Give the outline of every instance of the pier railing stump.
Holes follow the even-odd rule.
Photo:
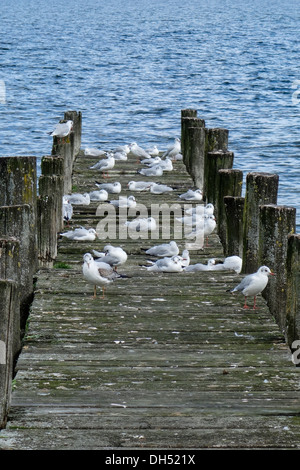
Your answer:
[[[277,202],[278,185],[279,177],[275,174],[253,172],[246,175],[246,190],[244,208],[244,214],[243,219],[244,223],[243,232],[243,267],[242,271],[245,273],[253,273],[258,269],[259,259],[259,206],[266,204],[276,204]]]
[[[274,204],[270,204],[260,206],[259,231],[259,265],[266,265],[276,274],[269,282],[263,293],[264,298],[266,299],[271,313],[284,334],[286,329],[286,314],[287,292],[287,257],[288,235],[295,232],[296,222],[296,209],[292,207],[282,206],[278,206]]]
[[[205,150],[205,133],[204,128],[205,124],[204,120],[194,117],[184,117],[182,120],[182,137],[181,137],[183,157],[183,161],[189,174],[190,174],[196,187],[202,189],[203,187],[204,164]]]
[[[243,172],[240,170],[230,168],[226,169],[226,163],[219,162],[224,165],[223,168],[217,171],[215,187],[215,195],[212,202],[215,207],[215,211],[217,226],[217,231],[225,253],[227,250],[226,246],[227,244],[227,220],[225,202],[225,196],[239,197],[241,196],[243,179]],[[233,164],[233,154],[227,163],[231,166],[231,158]],[[223,151],[219,152],[223,154]]]
[[[14,237],[0,238],[0,279],[14,281],[16,286],[18,289],[18,296],[20,289],[20,280],[21,278],[20,273],[21,269],[20,248],[20,240]],[[21,350],[21,335],[20,312],[20,298],[18,298],[18,306],[16,303],[13,313],[14,317],[13,322],[13,357],[15,358]],[[0,306],[0,318],[4,307]],[[0,340],[2,339],[0,335]]]
[[[74,139],[73,158],[73,162],[80,151],[81,145],[82,123],[82,114],[79,110],[79,112],[75,111],[66,111],[64,114],[64,120],[72,120],[73,122],[73,131]]]
[[[31,236],[33,230],[31,214],[31,206],[27,204],[22,205],[4,206],[0,207],[0,238],[16,237],[20,242],[20,248],[19,252],[20,258],[20,264],[19,268],[20,274],[20,318],[21,330],[25,328],[29,307],[32,301],[34,288],[33,284],[34,280],[34,275],[36,271],[36,247],[33,243],[33,239]]]
[[[286,295],[287,299],[286,312],[286,339],[288,344],[292,349],[294,340],[299,341],[300,337],[300,234],[290,234],[288,237],[287,260],[287,290]]]
[[[14,334],[15,312],[18,311],[19,303],[19,291],[15,282],[11,280],[6,280],[0,279],[0,308],[1,312],[0,319],[0,428],[5,428],[11,399],[11,385],[13,376],[14,364]]]
[[[224,252],[224,256],[231,256],[235,255],[239,256],[243,259],[243,224],[244,204],[245,198],[241,196],[224,196],[224,202],[226,218],[226,223],[224,224],[226,227],[226,232],[225,241],[223,242]],[[221,228],[221,233],[223,233],[223,228]]]

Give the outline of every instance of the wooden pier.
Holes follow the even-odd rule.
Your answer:
[[[280,323],[270,312],[266,298],[258,297],[258,310],[243,310],[243,295],[227,293],[245,276],[229,271],[150,273],[143,267],[147,258],[143,250],[165,240],[137,239],[110,240],[110,244],[122,246],[128,254],[127,261],[118,271],[129,276],[108,286],[103,300],[100,293],[93,299],[93,287],[84,280],[82,274],[83,254],[93,249],[101,251],[108,240],[97,239],[92,242],[74,242],[59,237],[53,266],[41,266],[37,272],[34,293],[22,348],[17,364],[7,422],[0,432],[0,449],[8,450],[189,449],[300,449],[300,369],[293,364],[291,351]],[[130,153],[127,161],[117,161],[108,181],[121,181],[123,195],[133,195],[150,210],[153,203],[184,204],[177,196],[195,185],[182,160],[173,162],[174,170],[155,180],[175,187],[174,192],[160,196],[148,192],[130,193],[126,184],[133,179],[145,180],[135,173],[141,166]],[[101,174],[89,167],[100,158],[85,156],[81,150],[72,165],[72,191],[82,193],[95,190],[95,180],[101,180]],[[191,264],[204,262],[213,257],[224,259],[224,248],[216,231],[202,249],[190,250]],[[87,206],[75,206],[71,227],[80,225],[95,228],[99,221],[96,211],[99,203],[93,202]],[[241,198],[240,194],[225,194],[230,198]],[[185,240],[177,240],[183,250]],[[241,246],[241,236],[234,247]],[[111,195],[111,199],[117,199],[119,195]]]

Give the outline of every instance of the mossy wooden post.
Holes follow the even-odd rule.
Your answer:
[[[37,183],[37,178],[36,157],[28,156],[22,157],[0,157],[0,206],[4,206],[28,204],[30,205],[30,225],[31,229],[29,235],[30,238],[31,252],[30,256],[33,270],[34,273],[38,268],[37,255],[37,241],[36,218]]]
[[[73,161],[78,154],[80,150],[81,146],[82,123],[82,114],[79,110],[79,112],[75,111],[66,111],[64,115],[64,120],[72,120],[73,122],[74,145],[73,150]]]
[[[243,257],[243,225],[244,203],[244,197],[240,196],[224,196],[224,204],[226,216],[226,237],[224,246],[224,252],[225,256],[230,256],[235,255]]]
[[[20,240],[20,251],[19,249],[20,259],[20,318],[21,330],[25,327],[26,320],[28,315],[29,307],[33,297],[33,277],[35,272],[36,246],[33,245],[31,219],[31,206],[27,204],[22,205],[4,206],[0,207],[0,238],[14,237]]]
[[[286,339],[289,346],[293,349],[293,342],[300,339],[300,234],[291,234],[288,236],[287,259],[287,288],[286,295],[287,299],[286,310]]]
[[[229,130],[220,128],[214,128],[210,129],[205,127],[205,139],[204,162],[203,190],[203,198],[205,202],[210,202],[208,196],[211,195],[209,186],[209,181],[211,173],[209,158],[209,155],[213,152],[219,151],[223,152],[227,152],[228,146],[228,140]],[[230,154],[229,160],[233,158],[233,154]],[[217,169],[221,169],[220,167]]]
[[[64,166],[64,194],[67,194],[71,192],[72,186],[73,159],[74,147],[74,133],[71,131],[69,135],[64,138],[60,138],[56,136],[53,137],[52,155],[59,156],[63,158]]]
[[[217,225],[217,231],[224,249],[224,253],[226,253],[227,237],[227,219],[225,205],[224,200],[225,196],[230,196],[237,197],[241,196],[243,179],[243,173],[241,170],[229,168],[224,168],[217,171],[216,179],[217,183],[216,190],[216,197],[213,198],[213,202],[215,206],[215,213]]]
[[[18,288],[15,282],[11,280],[6,280],[0,279],[0,352],[0,428],[5,428],[11,399],[11,385],[13,376],[14,362],[14,331],[15,311],[18,310],[19,302],[19,293]]]
[[[64,179],[63,172],[64,174],[63,164],[64,166],[63,158],[58,156],[44,156],[41,160],[41,171],[42,173],[39,179],[39,195],[44,197],[45,196],[50,196],[54,198],[53,205],[55,213],[56,225],[55,232],[58,232],[63,229],[63,206],[64,184]]]
[[[276,275],[270,279],[268,284],[263,294],[267,301],[271,313],[275,318],[277,323],[284,333],[286,328],[286,312],[287,290],[287,270],[286,265],[288,237],[289,233],[295,233],[296,221],[296,209],[292,207],[280,206],[273,204],[269,204],[260,206],[259,229],[259,264],[268,266]]]
[[[189,118],[197,118],[197,110],[193,109],[184,109],[182,110],[181,111],[181,151],[183,158],[183,162],[187,167],[187,152],[186,154],[187,148],[187,130],[189,126]]]
[[[243,221],[244,221],[243,234],[243,273],[252,273],[258,269],[259,259],[259,206],[266,204],[276,204],[277,202],[278,185],[279,177],[275,174],[252,172],[247,174],[246,179],[246,188],[244,212]]]
[[[39,196],[37,203],[38,215],[38,245],[39,249],[38,256],[40,267],[53,267],[53,263],[57,256],[57,219],[56,215],[57,211],[57,199],[55,195],[51,196],[46,195],[44,196]]]
[[[20,242],[16,237],[0,238],[0,279],[13,280],[20,291],[20,269],[21,265],[20,252]],[[20,316],[20,298],[13,313],[14,316],[13,321],[13,357],[15,358],[20,351],[21,347],[21,339]],[[2,311],[0,307],[0,318]]]
[[[189,172],[191,176],[196,187],[203,190],[204,180],[204,172],[205,150],[205,130],[201,124],[201,120],[196,121],[192,123],[196,125],[188,128],[188,152],[187,150],[188,156]]]
[[[203,182],[204,162],[205,140],[205,135],[203,129],[205,125],[204,120],[194,117],[186,117],[182,119],[182,129],[184,144],[184,154],[183,160],[187,170],[192,177],[195,185],[202,190]]]
[[[206,163],[207,167],[205,173],[207,178],[204,183],[205,199],[206,203],[210,203],[214,204],[217,214],[219,201],[220,181],[220,177],[219,170],[224,169],[232,169],[233,166],[234,156],[233,152],[226,151],[222,150],[215,150],[207,153],[206,159]]]

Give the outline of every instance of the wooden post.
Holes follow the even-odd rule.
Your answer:
[[[22,205],[4,206],[0,207],[0,237],[3,238],[14,237],[20,240],[20,248],[19,252],[20,256],[20,316],[21,330],[25,327],[26,320],[28,315],[29,307],[32,301],[33,293],[33,276],[35,272],[35,263],[37,251],[32,239],[31,206],[27,204]]]
[[[38,215],[38,249],[39,247],[38,256],[40,267],[53,267],[53,263],[57,256],[57,198],[55,194],[52,196],[39,196],[37,203]]]
[[[44,156],[41,161],[41,169],[42,173],[39,179],[39,195],[42,197],[46,196],[50,196],[54,199],[52,205],[55,212],[56,226],[54,227],[55,233],[60,232],[63,228],[63,202],[64,188],[63,165],[63,158],[56,156]]]
[[[281,330],[285,333],[286,323],[287,278],[287,271],[286,267],[288,234],[295,233],[296,221],[296,209],[292,207],[280,206],[272,204],[260,206],[259,249],[259,264],[268,266],[276,275],[269,282],[263,294],[267,301],[271,313],[275,318]]]
[[[219,170],[224,169],[232,169],[233,166],[234,156],[233,152],[226,151],[222,150],[215,150],[207,153],[206,162],[207,167],[205,172],[206,176],[206,179],[204,183],[205,202],[214,204],[216,210],[219,202],[220,178]]]
[[[243,273],[250,273],[254,272],[258,269],[259,259],[258,254],[259,246],[259,206],[265,204],[276,204],[277,200],[278,185],[279,177],[275,174],[251,172],[247,174],[246,181],[246,188],[244,212],[243,243]]]
[[[22,157],[0,157],[0,206],[21,205],[26,204],[30,204],[30,223],[31,229],[28,235],[30,239],[31,251],[30,256],[34,273],[37,269],[38,265],[37,258],[37,242],[36,219],[37,182],[36,157],[26,156]]]
[[[203,190],[204,180],[204,172],[205,150],[205,128],[200,126],[200,122],[198,121],[199,126],[191,127],[188,128],[188,137],[187,142],[188,146],[187,155],[187,160],[188,170],[191,176],[196,187]],[[196,122],[193,123],[196,124]]]
[[[63,174],[64,178],[64,194],[70,193],[72,188],[72,182],[73,160],[74,139],[74,135],[72,131],[66,140],[61,139],[55,136],[53,137],[52,156],[58,156],[62,157],[64,164],[64,170]]]
[[[224,202],[226,217],[226,235],[224,248],[224,252],[225,256],[230,256],[235,255],[243,257],[243,224],[244,202],[244,197],[224,196]]]
[[[287,299],[286,312],[286,339],[288,344],[292,349],[292,343],[296,340],[300,340],[300,234],[291,234],[288,236],[287,259],[287,286],[286,295]]]
[[[20,287],[20,269],[21,265],[20,252],[20,242],[17,238],[13,237],[9,237],[5,239],[3,238],[0,239],[0,279],[8,280],[7,279],[14,281],[19,291]],[[15,309],[14,313],[13,330],[13,345],[12,349],[14,359],[20,351],[21,347],[21,340],[20,317],[20,298],[19,302]],[[0,318],[1,316],[2,310],[0,307]]]
[[[73,122],[73,127],[74,141],[73,158],[73,162],[80,151],[81,145],[82,123],[82,114],[79,110],[79,112],[75,111],[66,111],[64,115],[64,120],[72,120]]]
[[[216,178],[215,178],[217,183],[215,189],[216,196],[213,197],[213,203],[215,207],[215,213],[217,224],[217,229],[225,254],[227,250],[226,248],[227,242],[227,219],[225,205],[224,200],[225,196],[240,197],[242,190],[243,176],[243,172],[240,170],[231,168],[227,169],[224,168],[217,171]]]
[[[183,162],[186,166],[186,148],[187,148],[186,144],[187,134],[187,130],[189,126],[188,121],[189,118],[197,118],[197,110],[193,109],[184,109],[182,110],[181,111],[181,151],[183,158]]]
[[[183,157],[183,161],[185,165],[187,170],[193,178],[194,180],[198,178],[193,175],[203,172],[204,165],[205,137],[203,131],[193,130],[196,129],[201,129],[205,127],[205,121],[196,117],[184,117],[182,120],[182,134],[181,143],[183,140],[183,145],[181,144],[182,153]],[[201,187],[199,182],[199,188]],[[201,181],[203,178],[201,176]]]
[[[17,284],[13,281],[0,279],[0,309],[1,313],[0,318],[0,428],[4,428],[6,424],[11,398],[11,387],[14,365],[14,334],[15,312],[18,311],[19,303],[19,298]]]
[[[220,128],[215,128],[211,129],[205,128],[205,139],[204,162],[203,190],[203,198],[206,202],[210,202],[208,199],[208,194],[209,188],[208,184],[210,171],[210,163],[208,160],[208,156],[211,152],[220,151],[226,152],[228,148],[228,138],[229,130]],[[233,153],[232,156],[233,159]]]

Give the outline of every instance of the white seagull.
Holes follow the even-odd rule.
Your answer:
[[[108,193],[113,194],[117,194],[121,192],[122,187],[120,182],[108,183],[103,183],[95,182],[95,185],[100,189],[105,189]]]
[[[275,275],[267,266],[261,266],[255,273],[247,275],[234,289],[230,290],[231,293],[237,292],[241,292],[244,296],[245,300],[243,308],[250,308],[247,304],[247,296],[254,296],[254,302],[253,309],[256,310],[256,299],[257,295],[261,293],[264,290],[268,283],[269,275]]]
[[[143,175],[146,176],[162,176],[164,171],[162,167],[158,165],[154,165],[153,167],[145,168],[138,170],[138,173]]]
[[[183,270],[183,264],[182,266],[183,261],[184,261],[182,257],[178,255],[171,257],[165,257],[157,260],[156,262],[148,261],[151,265],[149,266],[144,266],[148,271],[161,272],[182,272]]]
[[[94,261],[98,262],[99,261],[107,263],[115,269],[126,262],[128,257],[127,253],[120,247],[113,246],[109,244],[104,247],[104,252],[99,252],[95,250],[93,250],[94,257],[99,258]]]
[[[118,208],[122,207],[123,208],[135,208],[137,203],[135,197],[131,195],[132,196],[125,197],[127,196],[120,196],[119,199],[109,201],[110,204],[114,205],[114,207]]]
[[[55,136],[59,138],[61,138],[65,137],[70,134],[71,131],[73,127],[73,121],[71,120],[69,120],[65,122],[58,123],[52,132],[48,132],[51,136]]]
[[[156,184],[155,183],[142,181],[130,181],[127,186],[130,191],[136,191],[140,192],[145,191],[149,191],[152,184]]]
[[[114,168],[115,164],[115,160],[113,154],[108,154],[107,158],[101,160],[89,168],[92,169],[96,169],[102,172],[103,177],[105,177],[105,172],[107,177],[108,177],[108,170],[110,170]]]
[[[101,189],[97,191],[93,191],[89,193],[90,199],[92,201],[101,201],[99,202],[107,201],[108,199],[108,193],[105,189]]]
[[[63,196],[63,220],[66,221],[69,225],[69,221],[72,219],[73,213],[73,207],[72,205],[66,197],[67,196]]]
[[[176,155],[180,153],[181,151],[181,142],[179,138],[175,138],[174,143],[173,145],[169,147],[165,153],[164,152],[163,156],[167,156],[172,159],[174,159]]]
[[[215,265],[214,270],[226,270],[235,271],[238,275],[241,271],[242,267],[242,258],[238,257],[240,256],[230,256],[225,258],[223,262],[219,262]]]
[[[151,193],[154,194],[162,194],[168,192],[172,192],[173,190],[173,188],[166,185],[165,184],[151,183],[150,190]]]
[[[154,231],[156,228],[156,222],[154,218],[152,217],[145,218],[139,217],[130,221],[126,221],[124,225],[125,225],[131,230],[133,230],[137,232]]]
[[[152,146],[151,148],[147,149],[146,150],[147,153],[151,156],[155,156],[159,155],[159,151],[156,145]]]
[[[106,152],[102,150],[96,149],[98,148],[93,148],[87,147],[84,152],[86,156],[101,156],[106,155]]]
[[[130,152],[135,156],[139,158],[151,158],[151,154],[150,156],[149,153],[148,153],[141,147],[135,142],[131,143],[129,147],[130,147]]]
[[[184,200],[197,200],[201,201],[203,196],[202,191],[199,189],[194,190],[190,189],[188,191],[178,196],[180,198]]]
[[[78,193],[74,193],[69,195],[64,195],[64,199],[65,198],[73,205],[89,205],[90,203],[90,198],[89,193],[82,193],[84,194]]]
[[[192,265],[187,266],[184,270],[187,272],[207,271],[210,271],[214,269],[215,265],[215,259],[209,259],[207,263],[208,264],[199,263]]]
[[[168,243],[164,243],[159,245],[154,246],[144,251],[148,255],[149,255],[161,257],[168,257],[175,256],[179,254],[179,250],[178,246],[176,242],[172,240]]]
[[[95,229],[88,229],[81,227],[82,228],[78,228],[66,232],[60,233],[61,236],[70,239],[68,240],[81,241],[94,241],[97,236]]]
[[[104,298],[105,286],[111,283],[116,279],[126,277],[126,276],[118,274],[109,264],[102,262],[96,263],[93,257],[90,253],[86,253],[83,257],[84,262],[82,268],[83,275],[85,280],[94,286],[94,293],[93,298],[96,298],[96,290],[97,286],[101,286],[103,294],[101,298]]]

